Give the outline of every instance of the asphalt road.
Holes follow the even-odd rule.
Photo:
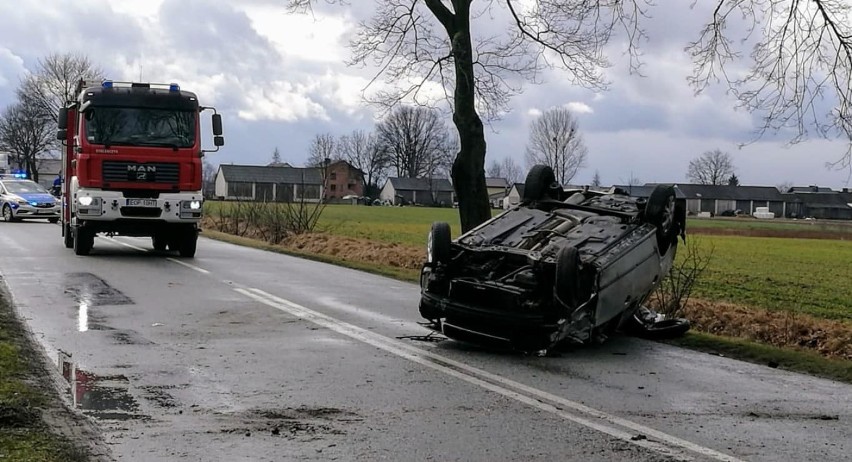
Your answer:
[[[417,286],[338,267],[202,239],[195,260],[152,251],[149,239],[98,237],[91,257],[78,257],[63,246],[57,225],[34,223],[0,223],[0,272],[17,308],[63,379],[63,391],[76,408],[93,419],[117,460],[217,460],[240,461],[320,460],[609,461],[689,460],[848,460],[852,450],[852,386],[630,338],[614,338],[603,345],[576,349],[545,358],[484,349],[447,340],[426,339],[417,311]]]

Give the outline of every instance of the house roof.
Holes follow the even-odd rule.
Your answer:
[[[437,178],[430,180],[423,178],[388,178],[388,180],[396,191],[404,190],[417,191],[427,191],[450,192],[455,191],[448,179]]]
[[[322,184],[322,178],[321,169],[315,168],[276,167],[249,165],[236,165],[222,164],[219,169],[227,182],[268,183],[307,184]]]
[[[677,186],[683,193],[686,198],[691,199],[741,200],[774,201],[782,201],[785,199],[775,186],[742,186],[720,185],[682,184],[677,184]]]
[[[489,195],[489,200],[497,200],[502,199],[508,195],[504,192],[497,192]]]
[[[511,188],[517,190],[518,193],[520,197],[523,197],[525,185],[525,183],[514,183]]]
[[[509,188],[510,184],[505,178],[492,177],[490,178],[486,178],[486,188]]]
[[[826,193],[835,192],[831,188],[825,187],[819,187],[815,185],[805,186],[792,187],[787,191],[794,193]]]
[[[831,192],[829,193],[799,193],[795,194],[798,200],[810,208],[840,208],[845,209],[850,207],[849,203],[852,203],[852,194],[846,193]]]

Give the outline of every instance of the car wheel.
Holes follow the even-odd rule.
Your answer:
[[[540,200],[545,197],[547,192],[556,182],[555,174],[550,166],[538,164],[532,167],[528,173],[525,180],[522,202],[531,202]]]
[[[636,335],[648,339],[669,339],[683,336],[690,328],[690,323],[687,319],[681,318],[671,318],[647,324],[642,324],[636,331]]]
[[[48,218],[48,222],[54,224],[58,222],[59,220],[59,218]]]
[[[3,219],[7,222],[11,222],[15,221],[15,218],[13,212],[11,208],[8,204],[4,204],[2,211]]]
[[[88,255],[93,247],[94,241],[94,233],[84,228],[77,228],[74,233],[73,242],[74,254],[82,256]]]
[[[570,309],[576,308],[581,302],[580,260],[578,248],[566,246],[561,248],[557,254],[556,261],[554,288],[554,296],[560,304]]]
[[[451,246],[451,232],[449,224],[445,222],[434,222],[428,235],[427,242],[427,263],[445,263],[450,260]]]
[[[675,191],[673,185],[657,185],[648,200],[645,210],[645,217],[647,222],[653,225],[657,228],[657,237],[659,250],[662,255],[666,252],[674,239],[676,239],[675,230]]]
[[[63,228],[63,239],[65,248],[71,249],[74,245],[74,241],[72,233],[69,225],[64,223]]]
[[[180,256],[186,258],[193,258],[196,252],[197,246],[197,233],[195,229],[191,229],[184,232],[180,238],[178,250]]]

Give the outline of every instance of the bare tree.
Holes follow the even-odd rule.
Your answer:
[[[336,145],[337,143],[333,135],[326,133],[316,135],[311,144],[309,149],[308,158],[306,162],[306,166],[311,167],[323,167],[329,162],[336,160]]]
[[[37,106],[31,101],[24,101],[7,107],[0,118],[0,149],[10,151],[12,163],[26,172],[28,178],[38,182],[39,157],[51,146],[55,139],[55,126],[50,118]]]
[[[711,151],[707,151],[697,158],[690,161],[686,178],[695,183],[707,185],[721,185],[726,184],[728,180],[734,173],[733,160],[729,153],[723,152],[718,149]]]
[[[756,133],[758,139],[768,132],[793,129],[792,144],[805,139],[814,131],[818,137],[843,139],[849,142],[845,154],[831,166],[852,169],[852,20],[850,3],[846,0],[741,0],[737,1],[715,0],[712,17],[687,49],[696,64],[690,82],[701,92],[711,83],[723,80],[744,108],[761,116],[762,122]],[[736,46],[742,43],[754,43],[749,55],[752,60],[750,71],[742,77],[734,77],[726,71],[726,65],[746,54]],[[731,36],[731,30],[742,31],[742,36]]]
[[[378,197],[379,183],[385,176],[390,163],[390,156],[380,145],[375,134],[357,130],[348,135],[341,136],[337,145],[339,157],[346,160],[354,167],[364,172],[365,194],[369,197]]]
[[[595,187],[600,187],[602,186],[602,182],[599,171],[595,170],[591,185]]]
[[[543,69],[557,67],[566,70],[565,78],[574,84],[595,89],[606,87],[601,68],[608,64],[602,51],[615,29],[625,29],[632,64],[637,64],[634,43],[642,34],[637,22],[644,13],[645,0],[595,2],[547,1],[521,5],[519,1],[483,2],[482,6],[472,7],[472,0],[397,0],[379,3],[371,20],[363,22],[352,44],[352,64],[376,64],[390,86],[388,90],[379,91],[372,100],[389,108],[404,100],[423,105],[434,105],[442,98],[450,103],[461,146],[452,165],[452,176],[458,198],[462,230],[466,231],[491,218],[484,173],[486,146],[482,119],[478,110],[489,120],[496,118],[505,110],[511,97],[522,89],[515,75],[536,83]],[[476,35],[472,21],[480,18],[492,22],[497,18],[505,19],[507,32],[501,36],[490,34]],[[287,0],[291,10],[306,11],[317,0]],[[437,95],[427,90],[427,83],[437,83],[444,93]],[[326,0],[330,3],[346,3],[346,0]]]
[[[587,149],[580,134],[578,121],[567,108],[555,108],[547,111],[537,118],[531,124],[529,139],[526,149],[526,160],[529,168],[537,164],[549,165],[553,169],[557,181],[561,184],[567,184],[585,164]]]
[[[487,172],[488,177],[495,178],[503,178],[507,180],[509,184],[513,184],[522,181],[523,177],[523,172],[521,168],[512,157],[507,156],[500,161],[494,160],[490,163]]]
[[[788,193],[793,186],[793,182],[788,180],[783,182],[776,185],[776,187],[780,193]]]
[[[377,139],[380,149],[387,153],[391,167],[397,177],[418,178],[430,178],[446,168],[451,161],[454,143],[442,120],[435,111],[422,107],[400,106],[395,109],[382,121],[376,127]]]
[[[104,74],[102,70],[96,66],[84,55],[72,53],[55,53],[38,60],[36,70],[24,79],[17,92],[20,101],[31,101],[34,106],[45,113],[54,123],[58,121],[59,110],[64,107],[66,103],[74,98],[74,92],[79,80],[103,80]]]

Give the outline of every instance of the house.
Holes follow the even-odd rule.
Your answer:
[[[831,219],[852,220],[852,194],[847,187],[840,191],[834,191],[829,188],[820,188],[816,186],[798,187],[790,188],[789,192],[784,195],[788,204],[786,218],[798,218],[811,217],[819,219]]]
[[[455,194],[452,186],[448,179],[404,178],[388,178],[381,191],[380,196],[381,200],[396,204],[444,205],[452,205],[455,201]]]
[[[265,166],[224,164],[219,166],[215,179],[215,195],[220,198],[228,200],[269,201],[287,202],[298,201],[319,202],[324,193],[322,168],[273,167]]]
[[[62,173],[62,159],[37,159],[38,183],[49,190],[51,188],[56,177]]]
[[[339,160],[329,164],[326,168],[327,180],[326,184],[325,199],[338,200],[346,196],[353,195],[360,197],[364,195],[365,188],[364,181],[364,173],[344,160]]]
[[[525,183],[514,183],[509,190],[509,191],[503,200],[502,207],[504,209],[508,209],[520,203],[522,197],[523,197]]]
[[[504,178],[500,178],[494,177],[490,178],[486,177],[486,186],[489,196],[491,196],[498,193],[507,194],[511,186],[508,181]]]
[[[786,216],[786,200],[775,186],[744,186],[688,184],[676,184],[677,189],[681,191],[686,200],[687,214],[697,214],[703,212],[718,215],[728,210],[741,210],[742,214],[752,215],[758,207],[766,207],[778,217]],[[656,184],[647,184],[643,187],[633,186],[634,190],[638,191],[645,187],[653,188]]]

